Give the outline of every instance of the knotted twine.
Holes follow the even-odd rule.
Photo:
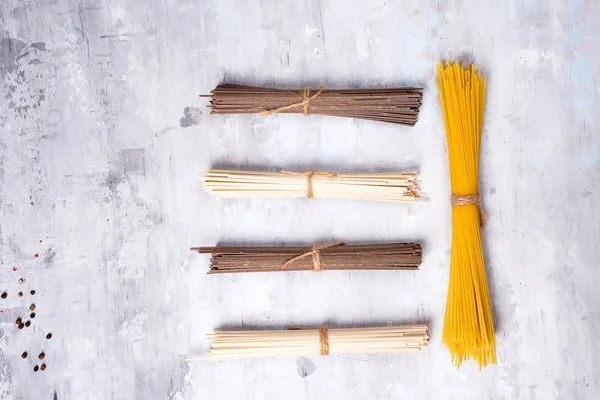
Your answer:
[[[324,356],[329,355],[330,351],[329,346],[328,327],[324,326],[323,326],[318,329],[319,335],[319,351],[320,355]],[[294,327],[290,327],[289,330],[306,330],[306,328]]]
[[[310,170],[305,172],[292,172],[283,170],[281,173],[291,175],[307,175],[307,198],[314,198],[314,194],[313,190],[312,181],[313,176],[317,175],[324,176],[337,177],[337,174],[330,172],[318,172],[314,170]]]
[[[323,326],[319,328],[319,339],[320,351],[320,355],[324,356],[325,355],[329,355],[329,344],[328,331],[328,327],[324,326]]]
[[[321,94],[324,89],[324,85],[321,84],[319,89],[314,95],[310,96],[310,88],[303,88],[303,100],[299,102],[283,106],[272,110],[268,110],[260,113],[259,115],[265,117],[263,116],[268,116],[289,109],[302,106],[303,108],[303,115],[309,115],[309,102],[315,99]]]
[[[344,245],[346,242],[341,241],[336,243],[335,243],[324,246],[317,244],[313,245],[311,250],[288,260],[281,265],[281,268],[284,269],[292,263],[299,260],[312,255],[313,265],[313,271],[317,272],[321,271],[321,251],[325,249],[340,245]]]
[[[470,195],[464,196],[452,195],[450,201],[452,207],[460,206],[470,204],[474,204],[478,207],[481,223],[482,225],[489,219],[485,213],[482,208],[481,199],[480,195]]]

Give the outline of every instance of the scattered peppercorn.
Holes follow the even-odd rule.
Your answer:
[[[28,354],[27,352],[23,352],[21,356],[23,359],[27,358]]]
[[[21,293],[20,291],[18,294],[19,297],[22,297],[23,295],[22,291]]]
[[[46,335],[46,339],[51,339],[52,337],[52,333],[49,333]]]
[[[36,307],[35,304],[31,304],[29,307],[29,308],[31,311],[35,310]]]
[[[24,324],[22,323],[21,322],[18,326],[18,329],[23,329],[24,328]]]
[[[2,299],[5,299],[7,296],[7,292],[3,292],[1,296]]]
[[[15,322],[17,325],[21,324],[22,320],[19,316]]]
[[[35,371],[33,372],[37,372],[39,368],[37,365],[35,366],[34,366],[33,370]]]
[[[44,364],[42,364],[40,368],[43,372],[46,368],[46,365]]]
[[[40,360],[43,360],[45,357],[45,353],[43,352],[41,352],[38,357],[39,357]]]
[[[30,318],[33,318],[31,319],[35,318],[36,315],[35,312],[33,312],[30,314]]]
[[[35,295],[36,291],[35,290],[31,290],[30,293],[31,295]]]
[[[25,322],[25,326],[28,327],[31,325],[31,320],[30,322],[29,320]]]

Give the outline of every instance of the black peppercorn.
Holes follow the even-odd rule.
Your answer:
[[[2,299],[5,299],[7,296],[7,292],[3,292],[1,296]]]
[[[46,335],[46,339],[51,339],[52,337],[52,333],[49,333]]]
[[[33,370],[35,371],[33,372],[37,372],[39,368],[37,365],[35,366],[34,366]]]
[[[30,293],[31,295],[35,295],[36,291],[35,290],[31,290]]]
[[[30,322],[29,320],[25,322],[25,326],[28,327],[31,325],[31,320]]]
[[[30,318],[35,318],[36,315],[35,312],[33,312],[30,314]]]
[[[24,328],[24,324],[22,323],[21,322],[18,326],[18,329],[23,329]]]

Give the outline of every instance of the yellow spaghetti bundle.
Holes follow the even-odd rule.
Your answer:
[[[454,362],[457,367],[465,360],[472,359],[476,361],[480,368],[496,362],[494,329],[480,234],[480,224],[485,216],[480,210],[480,200],[478,189],[479,156],[486,88],[486,81],[479,70],[472,65],[467,69],[456,63],[437,64],[439,94],[445,127],[447,140],[452,194],[452,242],[449,287],[442,341],[450,350]]]

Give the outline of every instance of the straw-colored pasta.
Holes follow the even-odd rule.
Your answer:
[[[338,174],[330,172],[323,172],[309,171],[300,173],[283,171],[279,172],[239,171],[221,170],[210,170],[203,179],[205,190],[223,197],[307,197],[346,198],[401,202],[417,202],[420,195],[417,185],[416,173],[410,172],[347,174]]]
[[[426,325],[415,325],[411,326],[401,326],[366,328],[353,328],[337,329],[322,327],[318,329],[303,329],[252,331],[226,331],[207,334],[205,339],[213,341],[211,348],[204,358],[216,360],[238,358],[262,357],[292,355],[323,355],[349,353],[406,353],[419,352],[427,346],[429,338]],[[192,358],[188,360],[198,360]]]

